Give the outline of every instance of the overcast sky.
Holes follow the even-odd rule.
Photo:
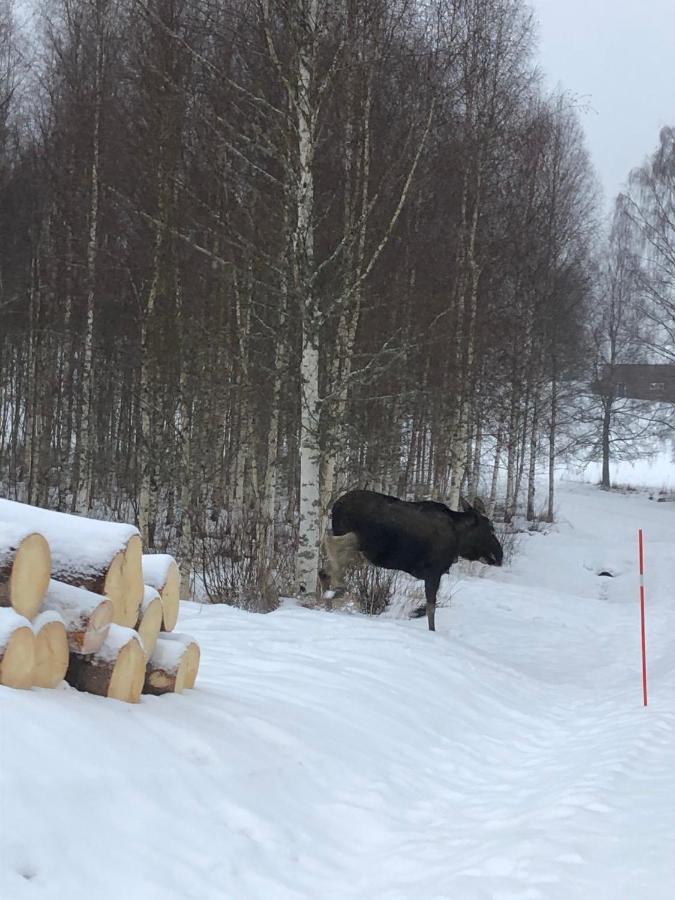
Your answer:
[[[657,145],[660,128],[666,124],[675,125],[675,0],[529,0],[539,21],[539,61],[551,88],[559,84],[584,100],[589,108],[581,117],[591,156],[604,190],[605,208],[609,209],[614,197],[621,189],[630,169],[640,164]]]

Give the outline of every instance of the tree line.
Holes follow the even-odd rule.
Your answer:
[[[279,591],[314,590],[324,515],[337,494],[353,485],[451,502],[480,493],[509,522],[520,505],[528,519],[555,516],[554,467],[578,419],[578,385],[606,349],[605,298],[598,258],[596,185],[573,100],[562,92],[547,93],[533,60],[535,30],[530,9],[520,0],[51,0],[40,3],[30,35],[17,26],[10,0],[0,2],[0,482],[6,494],[56,509],[103,513],[138,522],[147,546],[173,551],[211,597],[261,608],[273,608]],[[649,198],[648,178],[623,212],[657,256],[663,250],[647,222],[661,215],[662,188]],[[651,270],[648,280],[654,333],[673,324],[658,311],[663,285]],[[672,181],[672,131],[669,162],[653,163],[650,178]],[[547,495],[535,495],[540,464],[550,471]]]

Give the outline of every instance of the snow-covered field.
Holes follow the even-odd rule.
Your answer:
[[[428,634],[425,621],[329,614],[289,605],[268,616],[184,603],[178,627],[198,637],[204,654],[197,689],[181,696],[147,697],[134,707],[68,690],[19,692],[0,688],[0,896],[5,900],[250,900],[672,900],[675,896],[675,503],[656,503],[643,494],[604,494],[589,485],[566,483],[560,486],[560,522],[552,533],[524,535],[513,567],[458,581],[450,607],[438,611],[438,633]],[[646,532],[650,706],[642,706],[635,536],[639,525]]]
[[[658,442],[651,456],[634,460],[613,461],[610,466],[612,484],[623,485],[646,485],[653,491],[675,491],[675,440]],[[600,482],[602,466],[600,462],[560,465],[561,474],[577,478],[581,475],[586,480],[596,483]]]

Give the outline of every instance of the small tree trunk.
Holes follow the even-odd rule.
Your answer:
[[[606,398],[603,405],[602,440],[602,472],[601,485],[602,489],[607,491],[611,488],[610,479],[610,457],[611,453],[610,440],[611,428],[612,406],[612,398]]]
[[[557,384],[555,374],[552,381],[551,404],[551,412],[549,434],[549,461],[547,522],[552,523],[554,520],[554,501],[555,479],[556,439],[557,417]]]
[[[482,418],[478,418],[472,453],[473,453],[467,492],[469,496],[470,503],[478,493],[480,480],[483,433],[483,427]]]
[[[539,426],[539,406],[538,399],[535,395],[530,435],[529,456],[527,502],[526,517],[528,521],[533,521],[535,517],[535,511],[534,507],[536,482],[536,467],[538,448]]]
[[[156,309],[163,277],[163,252],[169,213],[169,195],[168,176],[161,163],[158,178],[158,220],[155,231],[152,278],[149,288],[141,326],[141,369],[140,382],[141,426],[139,512],[139,524],[144,546],[153,550],[156,524],[158,482],[157,477],[155,422],[155,388],[157,384]]]
[[[295,286],[300,298],[302,313],[300,448],[300,501],[299,542],[296,571],[299,592],[314,593],[317,589],[320,535],[320,462],[319,331],[319,315],[312,280],[314,269],[314,186],[313,163],[316,135],[315,107],[312,88],[318,6],[317,0],[308,0],[298,11],[302,21],[298,22],[298,32],[305,36],[298,50],[297,89],[296,99],[298,147],[298,185],[296,203],[296,229],[293,242],[296,265]]]
[[[497,489],[502,450],[503,448],[503,428],[500,424],[496,438],[495,455],[492,473],[488,510],[490,518],[493,515],[496,501]]]
[[[182,474],[180,490],[179,555],[181,562],[180,568],[181,588],[184,597],[190,597],[193,546],[192,535],[192,524],[190,510],[191,485],[193,477],[191,469],[193,436],[192,431],[192,405],[188,392],[188,386],[186,324],[184,320],[184,298],[182,284],[177,275],[176,298],[176,310],[177,328],[181,343],[181,349],[179,383],[179,401],[178,406],[180,418],[180,470]]]
[[[89,232],[87,250],[87,296],[86,319],[83,351],[79,449],[80,453],[78,485],[74,485],[77,496],[77,508],[84,513],[91,509],[92,491],[93,438],[92,415],[93,342],[98,249],[98,230],[99,216],[101,123],[104,55],[103,44],[103,25],[97,5],[97,30],[94,115],[92,145],[92,160],[90,174]]]
[[[520,391],[518,386],[514,385],[511,401],[511,407],[509,419],[507,453],[507,477],[504,522],[511,523],[514,514],[516,502],[515,489],[516,472],[518,449],[518,410],[520,398]]]

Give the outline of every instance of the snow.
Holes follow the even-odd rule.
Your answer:
[[[34,533],[34,529],[23,524],[14,522],[4,521],[0,518],[0,562],[7,555],[7,551],[12,550],[16,550],[24,539],[29,535]],[[0,506],[0,517],[2,516],[2,509]]]
[[[134,629],[116,624],[110,624],[106,638],[99,650],[95,654],[97,662],[110,662],[114,663],[117,659],[121,650],[134,639],[143,647],[142,639]]]
[[[610,476],[612,484],[621,485],[642,485],[656,491],[675,491],[675,439],[659,443],[650,457],[633,460],[624,460],[612,461],[610,465]],[[569,475],[580,469],[584,472],[585,478],[596,483],[600,481],[602,467],[600,461],[595,463],[567,466],[565,474]]]
[[[36,635],[47,625],[53,622],[57,622],[65,625],[63,618],[58,612],[51,610],[44,610],[36,616],[32,623],[32,629]]]
[[[23,525],[42,534],[47,540],[50,546],[54,571],[68,571],[76,559],[79,575],[99,574],[103,563],[107,565],[116,553],[125,547],[131,537],[139,534],[138,529],[130,525],[114,523],[52,511],[0,498],[0,522]]]
[[[148,585],[144,585],[144,593],[141,605],[141,611],[144,613],[150,605],[158,599],[162,600],[156,588],[152,587]]]
[[[114,900],[455,900],[673,900],[675,877],[675,608],[672,588],[675,565],[675,503],[655,503],[645,494],[603,493],[590,485],[562,483],[559,496],[559,523],[548,533],[524,534],[512,566],[443,582],[453,586],[452,604],[437,611],[437,633],[428,633],[426,621],[311,611],[290,603],[269,615],[183,603],[178,628],[198,639],[203,657],[196,688],[181,695],[144,696],[140,705],[130,705],[69,690],[1,690],[0,769],[0,896],[5,900]],[[642,706],[636,531],[645,529],[650,705]],[[616,577],[598,577],[601,566]]]
[[[162,669],[168,673],[175,674],[179,667],[186,650],[186,645],[178,641],[171,641],[165,640],[165,635],[161,634],[158,639],[154,649],[151,655],[151,660],[154,667]]]
[[[103,597],[80,587],[73,586],[51,579],[43,605],[43,609],[52,610],[60,615],[69,631],[79,630],[85,626],[89,616],[103,601]]]
[[[4,652],[13,633],[18,629],[22,627],[32,628],[30,621],[10,607],[0,607],[0,653]],[[6,689],[0,686],[0,698]],[[0,717],[0,724],[3,722]],[[2,745],[0,743],[0,750]]]
[[[142,558],[143,575],[145,583],[159,591],[165,586],[171,564],[175,562],[174,557],[168,554],[144,554]]]
[[[186,634],[182,632],[161,632],[160,636],[163,642],[166,640],[181,644],[185,648],[194,643],[199,644],[199,642],[191,635]]]

